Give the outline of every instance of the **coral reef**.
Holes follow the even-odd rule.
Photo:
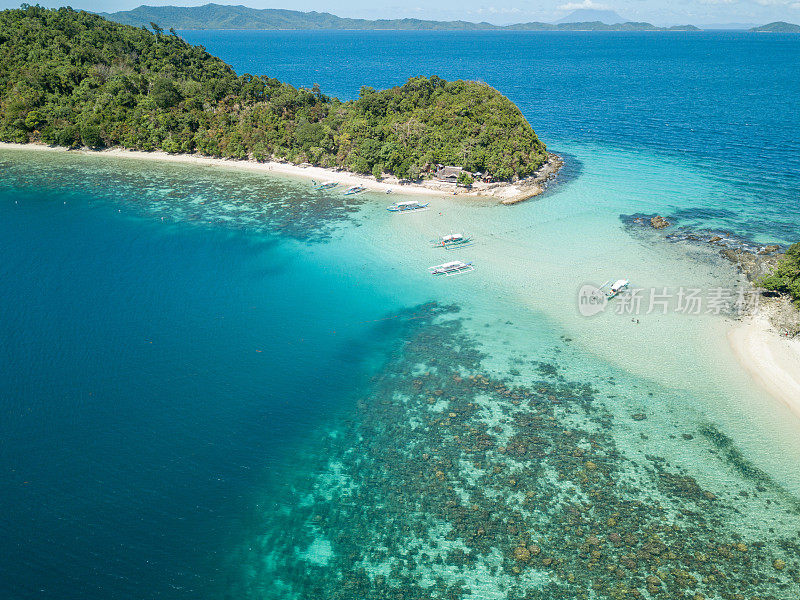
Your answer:
[[[531,365],[539,380],[527,387],[489,374],[481,367],[484,358],[451,307],[430,305],[418,308],[408,320],[406,344],[393,355],[358,406],[357,416],[343,425],[308,461],[315,476],[298,474],[293,498],[267,517],[264,535],[248,561],[247,596],[263,598],[398,599],[510,598],[531,600],[559,598],[783,599],[797,596],[800,586],[797,504],[740,454],[731,439],[711,425],[682,437],[685,443],[707,443],[743,485],[741,496],[724,498],[702,486],[691,473],[676,471],[660,456],[647,456],[647,464],[636,463],[619,450],[614,438],[615,418],[590,384],[566,381],[555,365]],[[787,528],[755,539],[752,529],[738,531],[728,518],[743,511],[737,501],[759,499],[783,514]],[[324,539],[332,551],[321,560],[303,559],[302,549],[319,547]],[[648,425],[637,413],[625,426]]]

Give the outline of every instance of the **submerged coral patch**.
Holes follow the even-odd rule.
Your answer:
[[[180,164],[156,165],[146,162],[146,169],[137,170],[135,161],[62,153],[42,153],[23,163],[8,159],[4,164],[0,190],[36,188],[40,195],[66,200],[82,197],[89,188],[95,198],[106,198],[125,210],[170,223],[178,221],[260,232],[276,237],[304,242],[326,241],[336,229],[344,224],[357,225],[354,215],[365,201],[364,197],[343,195],[340,190],[325,192],[313,190],[309,184],[244,172],[227,172],[223,169],[200,170],[197,166]],[[125,169],[119,168],[120,161],[125,161]],[[109,179],[114,181],[113,187],[108,186]]]
[[[734,495],[707,490],[691,472],[672,468],[666,459],[653,455],[635,463],[615,442],[616,421],[593,386],[563,377],[556,364],[530,363],[523,367],[536,378],[526,386],[484,371],[484,357],[450,307],[429,305],[406,320],[406,343],[392,355],[359,404],[356,417],[344,423],[294,484],[299,498],[311,493],[314,501],[305,503],[289,498],[283,509],[265,516],[264,534],[242,559],[249,565],[242,595],[261,598],[399,599],[546,599],[575,598],[786,599],[800,592],[798,520],[783,512],[784,530],[738,529],[731,518],[746,511],[748,502],[767,502],[776,511],[783,511],[779,492],[770,496],[761,476],[733,465],[742,493]],[[701,430],[711,449],[725,450],[724,460],[743,461],[724,434]],[[294,547],[318,547],[322,538],[331,542],[325,562],[318,560],[319,552],[297,555]]]

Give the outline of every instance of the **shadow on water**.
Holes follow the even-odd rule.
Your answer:
[[[564,165],[554,178],[547,182],[546,194],[549,195],[557,194],[567,189],[570,184],[581,176],[584,170],[584,162],[576,155],[551,149],[552,152],[562,157],[564,161]]]

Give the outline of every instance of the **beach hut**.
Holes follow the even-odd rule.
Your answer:
[[[451,183],[456,183],[459,175],[463,170],[461,167],[451,166],[442,166],[435,174],[435,178],[439,181]]]

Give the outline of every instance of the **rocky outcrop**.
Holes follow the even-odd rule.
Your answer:
[[[774,329],[782,335],[789,337],[795,337],[800,335],[800,312],[787,296],[762,296],[759,300],[758,313],[766,317]]]
[[[518,181],[495,194],[490,194],[502,197],[501,204],[510,205],[518,203],[539,195],[545,191],[549,182],[554,179],[564,164],[563,158],[555,154],[549,154],[548,161],[532,176]]]
[[[769,246],[766,248],[774,248],[773,253],[769,254],[763,251],[756,253],[751,252],[737,248],[724,248],[719,252],[722,256],[736,265],[747,278],[749,281],[753,282],[762,277],[770,273],[780,261],[784,255],[775,251],[780,250],[780,246]]]
[[[499,200],[501,204],[515,204],[539,195],[545,191],[550,181],[554,179],[564,164],[564,159],[555,154],[549,153],[547,161],[531,176],[511,182],[491,182],[475,181],[468,187],[463,187],[437,179],[428,179],[415,182],[415,185],[440,192],[460,196],[488,198],[489,197]],[[385,179],[386,183],[397,185],[403,184],[394,177]]]
[[[714,246],[722,257],[733,263],[752,285],[756,288],[758,279],[771,273],[784,257],[781,246],[777,244],[761,245],[733,233],[723,231],[695,230],[688,228],[679,227],[664,235],[664,239],[674,242],[686,242]],[[800,311],[789,298],[761,290],[757,307],[759,313],[765,316],[776,330],[791,337],[800,335]],[[635,214],[621,216],[622,220],[631,226],[660,230],[673,225],[660,215]],[[645,419],[646,415],[642,413],[633,414],[633,420]]]
[[[656,229],[663,229],[668,227],[672,224],[663,217],[659,215],[655,215],[657,216],[651,218],[650,221],[651,226]]]

